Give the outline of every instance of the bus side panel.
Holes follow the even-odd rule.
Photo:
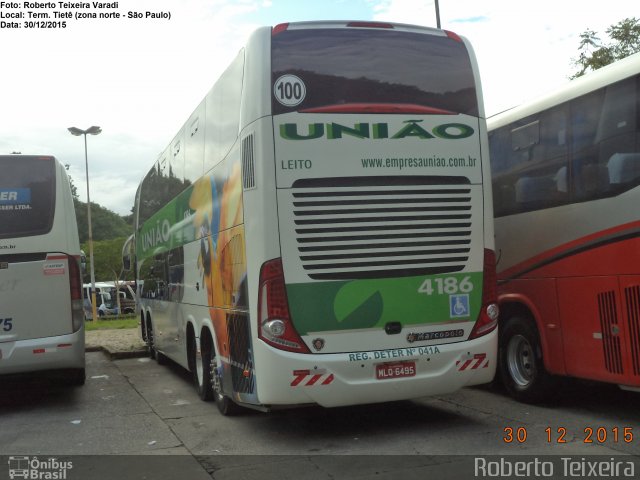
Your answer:
[[[513,266],[507,273],[524,272],[528,279],[512,280],[501,286],[501,303],[522,296],[529,301],[537,319],[544,352],[545,364],[550,372],[628,385],[638,385],[640,378],[640,367],[638,305],[636,297],[637,277],[632,260],[638,250],[637,237],[626,238],[635,228],[636,222],[584,237],[543,253],[522,264]],[[557,283],[557,289],[542,287]],[[566,363],[566,370],[560,366]]]
[[[246,257],[246,286],[249,324],[248,326],[254,347],[253,355],[257,357],[256,351],[262,347],[263,343],[258,337],[258,307],[259,273],[264,262],[281,256],[276,200],[275,173],[273,165],[273,123],[269,116],[251,124],[244,129],[240,138],[252,152],[252,171],[254,186],[248,181],[250,174],[245,165],[243,169],[244,183],[243,199],[245,227]],[[255,358],[253,375],[258,386],[257,395],[251,399],[244,397],[245,401],[252,403],[262,403],[259,392],[261,382],[268,381],[271,368],[268,358],[262,364]],[[246,140],[252,137],[252,143]]]
[[[558,309],[558,296],[555,278],[536,278],[534,279],[526,279],[512,280],[499,286],[499,300],[501,311],[506,311],[509,305],[521,305],[530,311],[537,325],[543,352],[545,367],[549,372],[557,374],[566,374],[565,369],[563,347],[563,330]]]
[[[164,300],[156,300],[153,302],[152,317],[154,324],[154,339],[156,348],[167,356],[182,364],[183,363],[177,353],[177,349],[176,342],[178,338],[176,315],[177,304]]]
[[[567,330],[574,333],[565,342],[565,351],[567,366],[567,373],[574,376],[628,385],[640,386],[640,375],[638,359],[638,326],[637,293],[640,283],[640,277],[636,276],[624,277],[626,287],[622,288],[619,277],[584,277],[560,279],[558,283],[559,297],[563,299],[560,305],[563,324]]]
[[[623,309],[623,318],[626,325],[627,335],[627,345],[628,349],[627,356],[628,361],[625,367],[627,374],[624,382],[638,386],[640,382],[640,277],[637,275],[619,276],[621,298]]]
[[[196,182],[189,200],[193,224],[197,236],[207,232],[198,243],[205,242],[205,247],[197,250],[190,249],[190,256],[197,256],[196,266],[201,275],[209,309],[209,319],[202,321],[196,320],[196,335],[200,335],[202,329],[212,327],[215,338],[216,350],[223,361],[224,374],[223,379],[225,392],[237,399],[239,394],[254,394],[253,365],[251,331],[248,321],[247,280],[247,271],[243,201],[241,155],[240,142],[236,142],[226,160],[218,165],[208,174]],[[194,265],[192,257],[187,265]],[[192,276],[195,272],[190,271],[186,274]]]
[[[258,307],[259,273],[264,262],[281,256],[276,200],[276,191],[274,161],[273,123],[271,116],[271,83],[264,80],[264,72],[271,72],[271,27],[259,28],[249,39],[245,51],[245,69],[243,77],[243,92],[240,117],[242,153],[243,199],[246,254],[246,302],[248,310],[246,327],[253,347],[251,354],[254,358],[251,373],[255,393],[247,394],[235,385],[236,398],[252,404],[261,404],[259,390],[261,382],[269,381],[268,375],[271,368],[269,362],[259,363],[256,352],[264,344],[258,337]],[[234,318],[230,324],[235,330],[237,322]]]

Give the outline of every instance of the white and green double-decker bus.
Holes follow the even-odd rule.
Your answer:
[[[491,195],[486,128],[477,67],[469,43],[451,32],[407,25],[361,22],[309,22],[258,29],[159,158],[140,185],[136,200],[135,254],[142,333],[153,355],[162,360],[168,357],[191,371],[202,399],[214,399],[225,415],[240,405],[262,409],[313,403],[328,407],[406,399],[450,392],[465,386],[489,382],[495,374],[497,317]]]

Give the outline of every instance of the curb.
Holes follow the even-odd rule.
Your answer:
[[[105,353],[113,360],[135,358],[149,357],[148,349],[125,351],[120,351],[112,352],[107,349],[104,349]]]
[[[147,357],[149,354],[147,348],[125,351],[112,351],[105,347],[101,346],[90,346],[85,348],[85,352],[103,352],[112,360],[135,358]]]

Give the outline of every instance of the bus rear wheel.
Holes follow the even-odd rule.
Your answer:
[[[228,416],[237,414],[240,408],[233,400],[224,394],[222,385],[222,365],[218,365],[218,359],[215,353],[211,356],[210,372],[211,374],[211,382],[214,400],[218,409],[222,415]]]
[[[499,350],[499,365],[501,380],[510,395],[517,400],[526,403],[539,403],[550,399],[554,382],[554,378],[545,370],[538,331],[532,319],[519,315],[515,315],[507,319],[500,331]]]
[[[154,334],[152,323],[150,317],[147,316],[145,333],[145,339],[149,356],[150,358],[155,359],[156,357],[156,352]]]
[[[201,344],[199,350],[197,347],[194,340],[194,344],[192,350],[194,357],[192,363],[194,367],[193,374],[194,381],[199,397],[204,401],[210,401],[213,397],[213,391],[211,385],[211,374],[210,370],[211,366],[211,341],[207,338],[201,338]]]

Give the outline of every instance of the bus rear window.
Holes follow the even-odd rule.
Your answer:
[[[272,106],[273,114],[317,109],[342,105],[367,104],[420,106],[428,109],[478,116],[478,104],[471,62],[464,43],[445,36],[393,30],[383,30],[346,28],[342,29],[311,29],[287,30],[272,36]],[[277,80],[293,78],[293,84]]]
[[[55,169],[53,157],[0,156],[0,222],[0,238],[12,238],[41,235],[49,232],[52,227],[55,205]]]

